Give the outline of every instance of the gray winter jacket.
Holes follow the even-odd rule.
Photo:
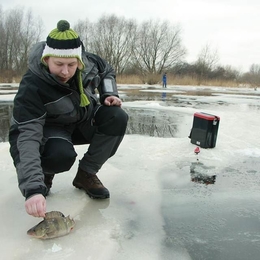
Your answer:
[[[54,75],[50,74],[40,60],[45,44],[45,42],[40,42],[34,46],[29,57],[29,65],[28,70],[21,80],[19,88],[14,100],[14,106],[9,135],[10,151],[12,157],[17,171],[19,187],[23,195],[27,198],[36,193],[40,193],[45,194],[47,189],[43,181],[44,177],[41,166],[40,149],[44,142],[43,130],[45,125],[57,125],[66,127],[87,119],[91,114],[94,107],[98,101],[95,91],[98,90],[101,104],[107,96],[118,96],[115,80],[115,74],[113,68],[105,61],[96,55],[83,51],[82,56],[85,68],[82,72],[82,78],[84,90],[91,104],[84,108],[80,107],[80,98],[78,88],[73,88],[68,84],[59,82]],[[103,83],[109,79],[112,83],[109,88],[105,87]]]

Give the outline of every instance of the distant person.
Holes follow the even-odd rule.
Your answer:
[[[79,163],[78,170],[73,181],[75,187],[85,190],[88,195],[93,198],[105,199],[110,197],[110,193],[96,175],[104,163],[115,154],[125,134],[128,116],[121,107],[122,103],[118,96],[117,85],[115,79],[115,73],[112,67],[99,56],[86,52],[78,35],[74,30],[70,29],[70,25],[66,20],[62,20],[57,23],[57,28],[51,31],[48,36],[46,42],[40,42],[35,45],[30,54],[28,70],[23,77],[14,100],[14,106],[9,135],[10,151],[17,172],[19,187],[26,200],[25,207],[28,214],[37,217],[44,217],[46,210],[46,198],[52,185],[55,174],[70,170],[76,159],[77,154],[73,145],[84,144],[89,144],[88,149]],[[98,88],[99,100],[94,92]]]
[[[167,88],[167,73],[164,73],[162,79],[163,88]]]

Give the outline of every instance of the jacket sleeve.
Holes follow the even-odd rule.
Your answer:
[[[19,187],[24,197],[27,198],[35,194],[41,194],[45,196],[47,189],[44,183],[44,176],[42,170],[41,164],[40,149],[43,138],[43,126],[45,122],[45,110],[41,100],[37,92],[32,89],[25,88],[22,80],[17,94],[14,100],[13,116],[11,120],[11,125],[9,133],[10,151],[12,157],[16,168],[18,179]]]
[[[116,75],[114,70],[112,66],[109,64],[103,59],[95,54],[87,53],[87,58],[91,61],[97,66],[98,72],[100,79],[100,85],[99,83],[98,88],[100,99],[102,105],[104,101],[107,96],[115,96],[119,97],[117,88],[116,79]]]
[[[29,123],[15,124],[18,132],[18,136],[16,142],[16,149],[19,154],[19,158],[16,165],[16,169],[18,178],[19,188],[25,198],[27,198],[35,194],[41,194],[45,196],[47,191],[46,187],[44,183],[44,177],[41,166],[40,151],[40,144],[42,137],[43,120],[39,119],[33,122]]]

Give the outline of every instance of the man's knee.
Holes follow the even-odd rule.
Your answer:
[[[100,107],[96,114],[95,118],[95,122],[98,128],[98,131],[102,133],[107,135],[118,136],[122,136],[126,133],[125,132],[127,126],[128,116],[126,112],[122,109],[118,107],[114,106],[110,107],[106,106],[101,106],[103,107]]]
[[[44,172],[52,173],[56,173],[66,171],[68,171],[74,163],[77,155],[72,144],[69,142],[63,139],[57,138],[50,138],[46,143],[44,147],[44,150],[41,156],[41,160],[42,166]]]

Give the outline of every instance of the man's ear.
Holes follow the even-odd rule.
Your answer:
[[[76,59],[78,60],[78,69],[81,70],[83,69],[83,65],[82,64],[79,60],[80,59]]]
[[[48,67],[49,56],[45,57],[44,58],[43,60],[44,62]]]

